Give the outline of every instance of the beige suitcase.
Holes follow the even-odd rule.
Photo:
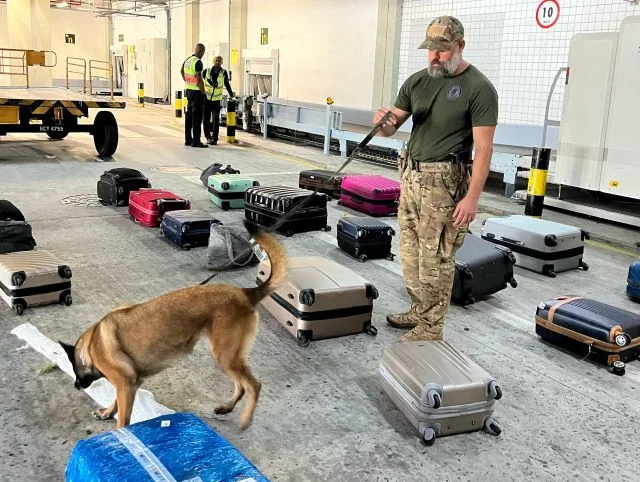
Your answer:
[[[385,348],[379,368],[383,389],[417,430],[427,445],[432,445],[438,437],[484,430],[494,435],[499,435],[501,430],[492,418],[495,402],[502,397],[502,392],[496,380],[478,365],[445,341],[418,341],[414,342],[400,342]]]
[[[298,341],[301,346],[308,346],[311,340],[324,339],[365,332],[373,336],[377,335],[377,330],[371,323],[373,300],[379,296],[375,286],[348,268],[329,259],[318,257],[294,257],[289,259],[287,279],[268,297],[263,300],[262,304]],[[259,264],[256,282],[260,286],[270,275],[270,264],[268,259]]]
[[[68,306],[72,303],[71,290],[71,270],[68,266],[61,263],[57,258],[47,251],[43,250],[31,250],[4,254],[0,255],[0,297],[20,316],[27,307],[61,302]]]

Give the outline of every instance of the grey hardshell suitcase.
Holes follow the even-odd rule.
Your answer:
[[[4,254],[0,255],[0,297],[20,316],[27,307],[57,303],[63,303],[68,306],[72,304],[71,289],[71,282],[72,272],[69,266],[62,264],[57,258],[47,251],[43,250],[31,250]]]
[[[385,348],[379,369],[383,389],[417,430],[427,445],[433,445],[435,438],[483,430],[497,437],[502,431],[492,418],[496,401],[502,397],[502,391],[495,378],[447,342],[440,341],[421,341],[399,342]]]
[[[378,290],[365,279],[345,266],[326,258],[310,256],[289,258],[287,279],[269,296],[262,301],[263,306],[296,338],[300,346],[308,346],[311,340],[323,339],[355,334],[364,332],[375,337],[377,330],[371,323],[373,302],[378,296]],[[256,282],[260,286],[270,275],[270,263],[267,258],[259,264]]]
[[[588,270],[588,265],[583,261],[584,251],[584,240],[590,238],[589,233],[579,228],[538,218],[521,215],[513,215],[505,217],[487,219],[483,224],[481,237],[486,240],[510,248],[516,257],[516,266],[520,267],[552,277],[557,273],[574,269]]]

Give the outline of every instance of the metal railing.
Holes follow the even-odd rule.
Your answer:
[[[26,87],[29,88],[29,66],[54,67],[57,63],[57,56],[55,52],[48,50],[38,50],[18,49],[0,48],[0,75],[24,76],[26,79]],[[47,64],[46,57],[48,53],[53,55],[54,60],[52,64]]]
[[[98,79],[107,79],[110,83],[110,96],[113,101],[114,97],[114,84],[113,65],[108,61],[93,60],[89,60],[89,81],[90,89],[89,94],[93,96],[93,88],[94,70],[102,72],[108,72],[108,77],[103,75],[94,75]]]
[[[85,59],[73,57],[66,57],[66,88],[69,89],[70,87],[69,80],[70,74],[77,74],[82,75],[82,85],[83,93],[86,93],[86,86],[87,64]],[[82,71],[76,70],[72,70],[71,67],[76,67],[82,69]]]

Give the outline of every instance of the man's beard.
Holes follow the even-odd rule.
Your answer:
[[[462,60],[462,56],[460,52],[458,52],[451,57],[447,62],[443,63],[436,61],[429,65],[427,69],[429,75],[434,78],[441,78],[445,76],[449,76],[453,75],[458,68]]]

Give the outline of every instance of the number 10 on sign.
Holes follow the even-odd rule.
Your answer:
[[[538,6],[536,13],[536,20],[539,26],[544,29],[550,28],[555,25],[558,20],[560,11],[560,6],[557,0],[542,0]]]

